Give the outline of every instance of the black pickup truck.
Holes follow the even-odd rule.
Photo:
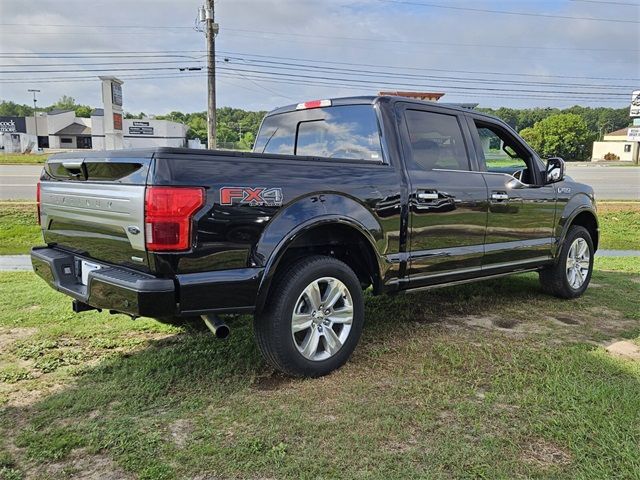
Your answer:
[[[292,375],[315,376],[326,374],[346,362],[358,342],[364,322],[363,289],[378,294],[456,284],[527,271],[538,271],[543,289],[562,298],[579,297],[589,285],[599,233],[593,190],[564,176],[564,161],[555,157],[544,162],[506,123],[481,113],[400,97],[346,97],[302,103],[273,110],[263,120],[253,152],[213,151],[166,148],[58,154],[47,160],[38,188],[39,216],[46,245],[31,250],[33,269],[54,288],[72,297],[75,311],[100,309],[169,321],[201,316],[214,331],[228,333],[219,313],[253,313],[256,340],[266,359],[277,368]]]

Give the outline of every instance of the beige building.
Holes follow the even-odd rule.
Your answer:
[[[604,161],[608,156],[610,160],[615,160],[639,163],[640,146],[640,142],[627,140],[628,128],[624,128],[619,130],[605,134],[602,141],[598,141],[593,143],[592,161]],[[610,158],[614,156],[618,158]]]

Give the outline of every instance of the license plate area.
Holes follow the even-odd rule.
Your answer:
[[[81,259],[80,266],[80,281],[85,287],[88,283],[88,276],[91,271],[99,270],[101,267],[100,265],[85,261]]]

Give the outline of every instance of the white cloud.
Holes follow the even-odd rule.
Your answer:
[[[307,0],[217,0],[216,16],[222,30],[216,42],[219,51],[332,61],[438,69],[621,78],[640,78],[640,67],[637,50],[640,46],[640,34],[636,24],[615,23],[485,14],[392,4],[377,1]],[[0,23],[107,25],[167,25],[192,26],[200,2],[196,0],[88,1],[31,1],[27,10],[24,1],[0,0]],[[204,35],[189,29],[169,30],[148,28],[135,31],[121,29],[0,26],[0,52],[20,52],[204,50]],[[337,86],[298,85],[243,78],[232,72],[235,78],[221,75],[218,85],[218,105],[262,109],[312,98],[377,93],[374,87],[364,86],[356,90]],[[165,79],[124,80],[125,110],[163,113],[173,110],[193,111],[206,109],[206,76],[197,74]],[[577,16],[637,19],[639,9],[572,2],[476,2],[462,0],[454,5],[507,10],[532,11]],[[566,106],[580,101],[491,98],[492,94],[507,93],[446,88],[444,101],[480,101],[483,105]],[[50,104],[65,93],[81,102],[99,106],[99,81],[70,83],[41,83],[41,105]],[[0,84],[0,97],[26,103],[30,101],[25,89],[33,87],[32,81],[18,84]],[[450,76],[452,80],[412,79],[407,82],[453,87],[458,73],[422,72],[426,75]],[[546,50],[451,46],[442,43],[510,45],[552,47]],[[66,75],[99,75],[93,72],[9,75],[0,73],[0,78],[48,78]],[[509,76],[503,78],[512,80],[588,83],[603,81]],[[2,65],[47,63],[40,59],[2,60]],[[69,64],[68,69],[77,69],[69,59],[51,59],[50,64]],[[178,75],[177,71],[144,71],[143,74]],[[381,87],[393,89],[393,80],[380,77]],[[347,40],[343,37],[389,40],[386,44],[369,40]],[[91,58],[76,61],[88,63],[116,60]],[[248,68],[240,61],[233,60],[227,67]],[[261,34],[260,31],[299,34],[295,36]],[[599,51],[554,49],[558,47],[578,49],[603,49]],[[121,65],[127,68],[150,67],[146,65]],[[370,70],[377,67],[341,67]],[[518,89],[533,89],[537,87],[513,86]],[[622,97],[617,104],[623,106],[627,100]],[[629,81],[611,82],[626,85]]]

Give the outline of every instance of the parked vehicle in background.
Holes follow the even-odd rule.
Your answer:
[[[215,315],[232,312],[253,313],[256,340],[266,359],[280,371],[299,376],[322,376],[345,363],[358,343],[364,321],[363,289],[369,288],[376,294],[457,284],[526,271],[539,271],[543,289],[562,298],[580,297],[589,284],[599,237],[593,190],[564,176],[564,161],[555,157],[545,162],[503,121],[475,112],[397,97],[355,97],[302,103],[273,110],[264,119],[252,153],[161,148],[152,150],[72,153],[51,156],[45,165],[38,191],[40,217],[46,246],[32,249],[33,269],[53,287],[72,297],[75,310],[102,309],[169,321],[201,315],[215,332],[227,334],[226,325]]]

